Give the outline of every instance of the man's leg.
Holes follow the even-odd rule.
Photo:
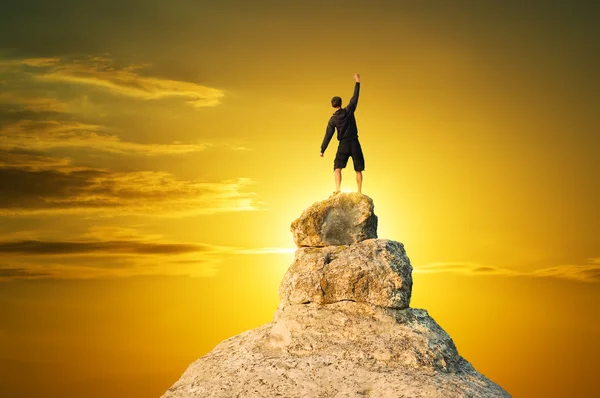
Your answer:
[[[354,168],[356,173],[357,191],[362,194],[362,183],[363,179],[362,172],[365,168],[365,164],[363,152],[358,139],[351,142],[351,155],[353,160]]]
[[[341,168],[336,168],[334,171],[335,176],[335,180],[336,190],[335,192],[339,192],[340,190],[341,181],[342,179]]]
[[[346,143],[340,142],[338,148],[334,162],[334,169],[336,189],[335,193],[340,192],[341,181],[342,179],[342,169],[346,167],[350,155],[350,151]]]

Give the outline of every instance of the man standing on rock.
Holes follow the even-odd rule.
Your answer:
[[[348,104],[345,108],[341,108],[342,102],[341,98],[338,96],[333,97],[331,101],[332,107],[336,109],[328,123],[325,135],[322,143],[320,156],[323,157],[325,151],[334,133],[334,131],[337,127],[337,138],[339,142],[338,148],[334,162],[334,169],[336,189],[334,193],[339,193],[342,178],[341,169],[345,168],[349,157],[352,157],[354,168],[356,172],[357,189],[360,194],[362,187],[362,172],[365,168],[365,162],[361,147],[358,138],[358,131],[354,114],[357,106],[360,88],[360,76],[357,72],[354,76],[356,82],[353,95]]]

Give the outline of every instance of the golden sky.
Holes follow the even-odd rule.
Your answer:
[[[403,242],[414,267],[413,306],[425,308],[453,337],[461,354],[515,396],[584,397],[595,385],[600,332],[599,154],[600,150],[599,8],[581,0],[550,5],[537,2],[295,1],[119,1],[9,1],[0,16],[0,389],[12,397],[45,396],[51,397],[158,396],[178,378],[187,365],[227,337],[269,321],[278,303],[277,286],[293,257],[294,244],[288,225],[312,202],[326,198],[334,189],[332,166],[337,141],[333,140],[323,158],[318,157],[334,94],[350,99],[356,71],[361,74],[361,94],[356,116],[366,163],[363,192],[374,199],[380,237]],[[342,189],[355,189],[351,166],[343,173]]]

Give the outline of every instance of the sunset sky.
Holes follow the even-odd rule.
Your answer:
[[[331,112],[330,97],[340,95],[345,105],[351,95],[356,71],[361,74],[361,93],[356,115],[366,166],[362,191],[374,200],[380,237],[403,242],[414,268],[413,307],[424,308],[452,336],[462,356],[515,397],[588,397],[596,387],[600,350],[600,78],[600,8],[588,1],[553,3],[528,1],[212,1],[172,0],[72,1],[10,0],[0,4],[0,396],[12,397],[158,397],[178,379],[187,366],[226,338],[270,321],[278,303],[277,288],[295,252],[289,224],[311,203],[327,198],[334,189],[332,166],[337,140],[320,159],[319,150]],[[351,162],[343,175],[342,190],[355,190]]]

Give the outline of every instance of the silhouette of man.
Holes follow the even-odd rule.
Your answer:
[[[360,194],[363,180],[362,172],[365,168],[365,163],[363,153],[358,138],[358,131],[354,114],[357,106],[360,88],[360,75],[355,73],[354,77],[356,82],[353,95],[348,104],[345,108],[341,108],[342,102],[341,98],[337,96],[333,97],[331,101],[332,106],[335,110],[328,123],[323,141],[321,147],[320,157],[322,157],[332,138],[336,128],[337,130],[338,148],[334,162],[334,169],[336,189],[334,193],[339,193],[342,177],[341,170],[346,167],[349,157],[352,157],[354,168],[356,175],[357,189]]]

